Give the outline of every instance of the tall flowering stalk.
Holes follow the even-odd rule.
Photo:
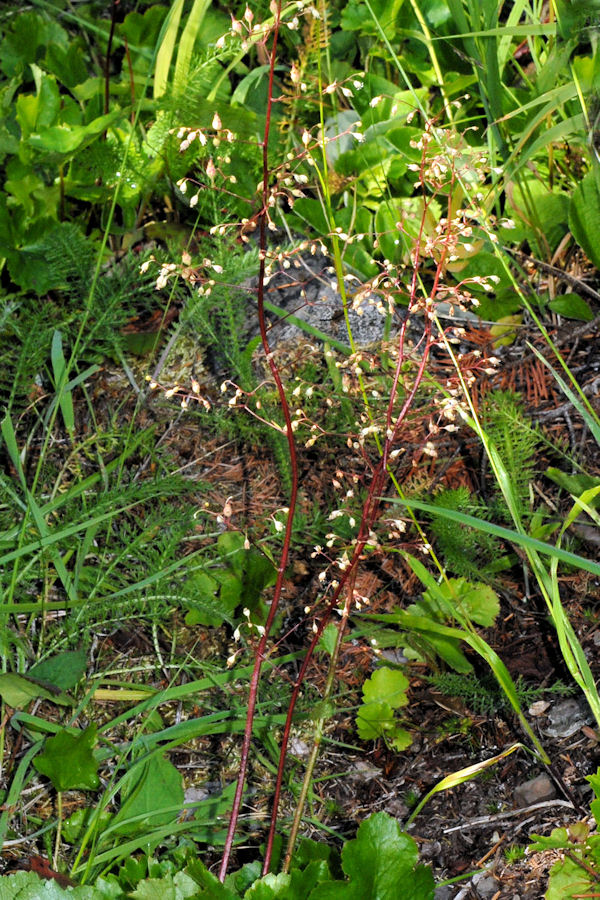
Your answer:
[[[264,299],[267,247],[267,235],[270,172],[268,149],[272,113],[274,73],[281,14],[281,0],[271,4],[274,17],[272,44],[269,55],[269,76],[266,115],[262,147],[263,174],[262,191],[262,205],[257,217],[259,229],[259,266],[257,296],[258,304],[258,319],[262,344],[277,390],[285,424],[285,432],[288,446],[291,475],[291,486],[288,513],[282,549],[280,556],[274,593],[264,631],[257,646],[255,660],[249,688],[248,709],[241,752],[240,767],[219,874],[219,879],[223,882],[226,875],[235,835],[245,783],[260,676],[271,628],[276,615],[281,595],[284,575],[288,560],[298,491],[298,475],[297,454],[290,410],[284,386],[276,363],[269,345],[265,318]]]

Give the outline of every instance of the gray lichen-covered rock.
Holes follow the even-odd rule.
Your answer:
[[[269,327],[269,342],[272,347],[303,337],[310,340],[331,339],[350,346],[342,298],[338,290],[335,272],[329,260],[321,254],[306,254],[285,260],[287,267],[281,266],[267,281],[264,296]],[[357,280],[348,275],[346,279],[348,319],[356,346],[368,346],[398,332],[404,312],[400,307],[390,312],[388,305],[378,295],[363,291]],[[256,279],[247,286],[254,292],[256,288]]]

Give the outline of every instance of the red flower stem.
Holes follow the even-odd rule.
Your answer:
[[[263,170],[262,207],[258,215],[259,225],[259,270],[257,296],[258,300],[258,320],[263,348],[276,386],[285,423],[292,480],[287,521],[273,597],[263,634],[257,647],[254,666],[250,682],[247,714],[241,753],[239,773],[219,875],[221,883],[225,879],[233,845],[244,790],[260,676],[271,628],[278,609],[290,547],[298,489],[298,475],[297,456],[289,406],[279,371],[269,347],[264,310],[264,289],[267,249],[267,227],[270,172],[269,168],[268,149],[273,97],[274,71],[278,36],[280,24],[281,0],[278,0],[277,11],[274,19],[272,48],[270,54],[268,94],[264,133],[262,144]]]
[[[359,561],[367,542],[381,502],[381,495],[385,482],[390,452],[397,438],[399,430],[412,405],[424,375],[432,342],[432,325],[429,309],[425,309],[425,344],[415,380],[392,426],[393,406],[397,391],[404,359],[404,343],[409,317],[405,319],[399,334],[399,350],[387,412],[387,432],[380,459],[374,470],[368,494],[364,504],[357,541],[349,565],[344,572],[318,625],[308,648],[292,691],[283,732],[272,810],[271,823],[266,845],[263,874],[269,872],[277,821],[279,803],[283,781],[284,770],[294,711],[306,673],[316,647],[342,592],[350,580],[349,591],[354,584]],[[416,299],[418,280],[418,269],[428,203],[426,201],[415,246],[409,305],[408,309],[409,315]],[[447,247],[445,243],[436,270],[430,298],[435,298],[447,253]],[[450,196],[448,202],[448,231],[450,228]],[[424,149],[421,167],[422,180],[425,157]]]

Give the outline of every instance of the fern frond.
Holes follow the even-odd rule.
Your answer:
[[[484,427],[490,440],[498,450],[512,484],[519,507],[519,514],[526,518],[531,515],[530,484],[534,478],[536,470],[535,455],[542,439],[539,429],[530,423],[525,415],[522,402],[518,396],[509,392],[498,392],[491,396],[483,410]],[[499,512],[505,520],[509,520],[510,516],[504,503],[498,494],[496,498]]]
[[[458,575],[477,580],[489,580],[502,556],[501,544],[496,538],[483,532],[452,522],[446,518],[434,517],[431,526],[431,531],[436,537],[439,550],[448,569]],[[441,508],[454,510],[481,518],[488,518],[486,506],[472,496],[466,487],[455,489],[448,489],[437,493],[432,503]]]

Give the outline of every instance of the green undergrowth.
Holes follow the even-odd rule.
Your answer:
[[[353,898],[402,896],[416,900],[432,900],[434,893],[434,882],[429,868],[418,864],[417,843],[400,829],[396,821],[384,813],[378,813],[362,822],[355,839],[345,842],[340,854],[329,846],[305,839],[300,844],[294,856],[292,868],[288,874],[275,873],[260,877],[260,866],[251,863],[228,875],[223,884],[184,845],[168,860],[161,862],[151,857],[127,861],[116,875],[98,879],[95,885],[63,889],[54,882],[42,882],[34,873],[17,873],[4,878],[0,887],[0,897],[26,899],[71,897],[86,900],[124,900],[128,898],[147,900],[156,897],[171,897],[175,900],[187,898],[213,898],[217,900],[233,900],[237,898],[286,898],[290,900],[324,900],[335,897]]]

